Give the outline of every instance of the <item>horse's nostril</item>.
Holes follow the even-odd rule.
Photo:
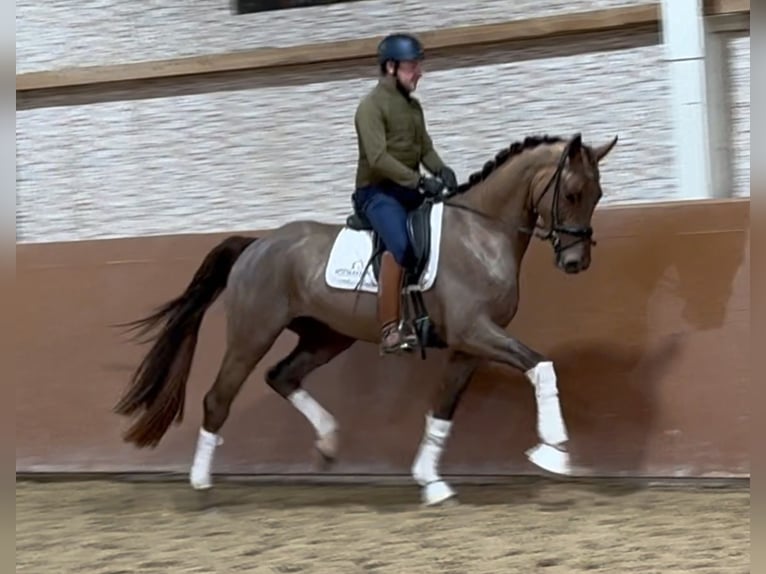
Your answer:
[[[579,261],[575,260],[569,260],[564,263],[564,270],[568,273],[575,273],[579,271]]]

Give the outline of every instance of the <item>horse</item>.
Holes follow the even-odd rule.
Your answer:
[[[519,276],[524,255],[533,236],[551,243],[556,267],[569,275],[586,271],[591,264],[592,216],[602,194],[599,164],[617,143],[617,136],[599,146],[585,145],[579,132],[571,137],[528,136],[497,153],[455,190],[444,190],[409,215],[408,229],[416,257],[401,285],[401,299],[420,309],[412,324],[420,347],[446,349],[447,368],[426,414],[424,432],[410,472],[420,489],[422,505],[430,506],[457,501],[455,489],[441,477],[439,465],[462,396],[482,361],[494,361],[522,371],[533,386],[536,400],[538,444],[525,452],[525,457],[544,471],[561,476],[571,475],[567,429],[561,414],[554,362],[505,332],[519,305]],[[284,329],[295,333],[299,340],[291,352],[267,370],[265,383],[302,413],[315,431],[314,447],[327,462],[336,461],[339,431],[336,419],[301,384],[311,372],[343,353],[356,341],[378,343],[381,337],[376,318],[376,277],[381,249],[379,239],[362,215],[353,211],[343,225],[305,219],[288,222],[262,237],[229,235],[207,253],[184,292],[143,318],[123,324],[145,343],[153,342],[113,410],[117,414],[137,419],[122,437],[137,448],[156,447],[174,420],[182,422],[186,386],[204,313],[222,295],[226,319],[226,349],[214,381],[203,397],[203,414],[189,476],[190,485],[197,490],[212,488],[211,467],[231,405],[246,379]]]

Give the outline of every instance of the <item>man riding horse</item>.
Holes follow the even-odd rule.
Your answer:
[[[427,196],[455,186],[455,177],[434,152],[420,105],[410,95],[419,80],[423,47],[411,36],[393,35],[382,41],[378,54],[383,78],[361,102],[355,115],[360,148],[354,206],[378,233],[386,248],[380,272],[378,307],[356,305],[357,289],[332,287],[325,274],[343,226],[305,219],[284,224],[261,237],[230,235],[208,251],[185,290],[147,316],[127,324],[142,338],[154,331],[152,345],[132,375],[132,383],[114,409],[118,414],[137,418],[123,437],[139,447],[156,447],[173,423],[182,421],[188,382],[201,326],[208,308],[221,296],[226,317],[226,348],[216,376],[202,399],[203,413],[189,480],[194,489],[211,488],[213,459],[234,400],[253,371],[286,330],[298,336],[294,349],[265,371],[266,384],[303,414],[315,431],[315,448],[328,462],[338,459],[339,421],[304,388],[306,377],[348,350],[357,341],[380,342],[384,352],[397,352],[408,340],[398,329],[403,272],[413,258],[404,221],[407,213]],[[533,237],[550,241],[556,268],[568,274],[584,272],[591,266],[592,217],[603,194],[599,166],[617,143],[617,137],[598,145],[587,145],[579,132],[569,137],[528,136],[500,150],[439,206],[446,233],[440,236],[439,279],[429,289],[429,320],[446,353],[445,367],[425,420],[424,434],[410,470],[426,505],[441,504],[457,494],[439,473],[440,462],[465,390],[483,361],[499,363],[523,373],[535,390],[538,444],[524,452],[531,463],[546,471],[569,476],[575,471],[568,450],[569,439],[558,396],[558,378],[553,360],[507,332],[520,304],[519,278],[523,260]],[[353,381],[345,383],[336,399],[342,401],[357,390]],[[420,164],[437,177],[420,177]],[[565,298],[558,302],[566,308],[578,302]],[[381,334],[369,327],[376,319],[381,323]]]
[[[439,195],[443,187],[453,191],[457,186],[455,173],[442,160],[435,150],[427,129],[421,104],[412,95],[422,74],[421,63],[425,51],[416,37],[406,34],[391,34],[379,44],[377,54],[381,77],[378,83],[359,103],[355,116],[358,150],[358,161],[353,199],[355,209],[367,219],[384,246],[380,268],[378,291],[378,320],[381,326],[381,353],[394,353],[410,348],[412,335],[402,333],[400,326],[401,289],[404,269],[410,266],[412,255],[406,225],[407,213],[421,204],[425,196]],[[440,179],[420,174],[420,164]]]

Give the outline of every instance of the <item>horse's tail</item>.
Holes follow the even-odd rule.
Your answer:
[[[129,416],[143,407],[144,411],[124,435],[124,441],[133,443],[139,447],[156,447],[175,418],[179,424],[183,419],[186,383],[191,366],[200,326],[205,313],[225,288],[231,268],[242,253],[257,238],[240,236],[230,236],[217,245],[208,253],[185,290],[180,296],[164,304],[147,317],[122,325],[144,336],[164,322],[159,333],[152,338],[155,342],[134,373],[129,387],[114,409],[117,414]]]

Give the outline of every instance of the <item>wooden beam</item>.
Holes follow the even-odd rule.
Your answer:
[[[16,92],[135,80],[283,67],[295,65],[322,64],[374,57],[380,35],[347,41],[330,42],[281,48],[263,48],[246,51],[125,64],[81,67],[17,74],[16,79]],[[644,5],[556,15],[489,24],[457,27],[419,32],[426,49],[444,49],[553,38],[558,36],[615,30],[659,23],[660,16],[658,3]]]
[[[706,15],[748,14],[750,13],[750,0],[704,0],[704,11]]]

